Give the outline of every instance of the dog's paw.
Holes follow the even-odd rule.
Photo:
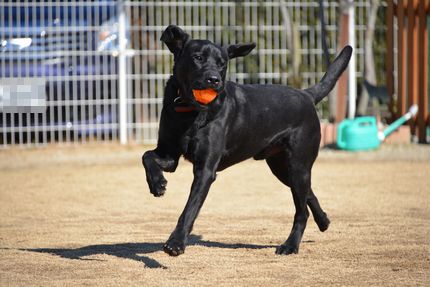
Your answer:
[[[315,219],[316,222],[318,226],[320,231],[323,232],[327,230],[330,224],[330,222],[329,218],[328,218],[326,213],[325,213],[320,217]]]
[[[185,245],[183,241],[175,239],[176,238],[171,238],[164,244],[163,248],[164,252],[165,252],[171,256],[178,256],[184,253],[185,249]]]
[[[152,194],[156,197],[160,197],[164,195],[166,190],[167,182],[167,180],[162,176],[160,177],[151,177],[151,178],[148,182],[151,194]]]
[[[275,253],[279,255],[284,255],[297,254],[298,252],[298,247],[294,246],[292,246],[285,244],[283,244],[276,248],[276,252]]]

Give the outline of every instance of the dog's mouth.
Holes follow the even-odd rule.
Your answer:
[[[212,89],[206,89],[200,90],[194,89],[192,91],[194,98],[197,102],[201,104],[206,105],[210,103],[215,100],[218,95],[217,91],[216,91]]]
[[[207,105],[214,101],[218,96],[224,89],[223,81],[216,85],[210,84],[204,82],[198,81],[194,81],[192,85],[191,86],[192,90],[191,90],[193,98],[202,108],[205,108],[205,105]]]
[[[195,80],[197,81],[192,82],[191,87],[193,90],[206,90],[211,89],[219,93],[224,89],[224,85],[223,80],[221,80],[216,84],[212,83],[212,84],[207,82],[209,81],[199,80]]]
[[[222,91],[224,88],[223,84],[215,87],[214,86],[205,84],[199,81],[194,81],[189,87],[184,90],[178,88],[177,96],[174,100],[174,107],[177,112],[186,112],[204,110],[208,109],[207,105],[214,101]]]
[[[192,86],[192,90],[213,90],[219,94],[219,93],[223,91],[224,87],[224,85],[223,84],[215,85],[210,85],[202,83],[198,81],[195,81]]]

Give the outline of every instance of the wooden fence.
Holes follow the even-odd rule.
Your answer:
[[[400,0],[396,1],[390,0],[387,3],[387,86],[388,92],[392,99],[390,109],[394,119],[399,117],[404,114],[411,105],[416,104],[420,107],[417,117],[410,120],[411,133],[418,136],[419,143],[427,143],[427,129],[430,125],[429,111],[428,70],[429,63],[428,60],[429,48],[428,44],[429,32],[430,0]],[[394,52],[395,44],[397,44],[397,60],[394,56]],[[395,74],[397,71],[397,87],[395,87]],[[395,24],[397,21],[397,31],[395,31]],[[396,100],[393,95],[397,94]],[[397,61],[397,67],[395,67],[396,59]]]

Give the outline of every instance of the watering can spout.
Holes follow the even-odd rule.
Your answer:
[[[418,111],[418,105],[412,105],[409,110],[407,114],[405,115],[410,114],[410,118],[416,115]]]
[[[412,105],[407,113],[398,119],[390,125],[381,133],[378,136],[381,141],[383,140],[389,135],[397,129],[403,124],[417,114],[418,110],[418,106],[416,105]],[[382,140],[381,138],[382,136]]]

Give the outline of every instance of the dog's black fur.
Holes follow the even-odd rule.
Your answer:
[[[164,251],[171,255],[176,256],[184,252],[187,238],[191,231],[195,220],[202,206],[217,172],[237,163],[252,157],[257,160],[265,160],[273,173],[280,181],[291,188],[296,211],[292,230],[287,240],[276,250],[276,254],[286,254],[297,253],[309,214],[307,206],[311,209],[314,218],[320,230],[325,232],[330,222],[326,214],[321,208],[318,201],[311,188],[311,170],[318,153],[320,141],[320,124],[314,105],[324,98],[334,86],[337,80],[347,66],[353,49],[347,45],[331,65],[319,84],[307,89],[300,90],[280,85],[241,85],[225,80],[228,59],[248,55],[256,44],[238,44],[224,48],[205,40],[195,40],[178,27],[170,24],[160,38],[174,55],[173,74],[166,85],[159,129],[158,145],[155,150],[145,152],[142,158],[150,191],[155,196],[163,196],[167,184],[162,171],[175,172],[181,155],[193,163],[194,178],[187,204],[178,221],[177,226],[164,246]],[[217,98],[206,106],[197,103],[191,90],[212,88],[218,92]],[[194,107],[187,112],[179,112],[178,106],[183,104]]]

